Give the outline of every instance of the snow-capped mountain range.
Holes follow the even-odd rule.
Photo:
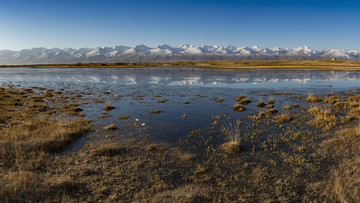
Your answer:
[[[286,48],[260,48],[256,46],[250,47],[220,46],[210,46],[204,45],[200,46],[196,46],[184,44],[177,47],[173,47],[166,44],[154,47],[150,47],[143,45],[138,45],[134,47],[122,46],[72,49],[74,48],[66,48],[62,49],[56,48],[49,49],[45,48],[41,48],[25,49],[20,51],[0,50],[0,65],[23,64],[77,63],[100,62],[98,63],[111,62],[158,62],[181,61],[194,61],[217,60],[319,60],[321,59],[326,60],[334,58],[341,60],[360,60],[360,52],[352,50],[325,49],[327,50],[317,51],[305,46],[292,49]]]

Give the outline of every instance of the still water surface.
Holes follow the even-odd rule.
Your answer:
[[[260,100],[266,102],[269,98],[274,99],[277,108],[281,111],[281,106],[295,104],[308,105],[303,99],[309,94],[335,94],[339,92],[360,88],[360,72],[330,71],[287,71],[265,70],[219,70],[195,68],[154,68],[126,68],[122,69],[102,68],[65,68],[47,69],[25,68],[0,68],[0,85],[19,85],[23,87],[42,87],[56,89],[63,89],[80,93],[87,92],[83,97],[88,100],[82,106],[85,116],[98,120],[102,126],[115,123],[119,128],[118,133],[125,133],[123,126],[132,124],[135,119],[140,119],[139,124],[144,124],[143,130],[153,135],[155,139],[173,143],[187,137],[188,133],[193,130],[207,128],[211,123],[211,116],[226,114],[231,118],[230,122],[240,120],[244,122],[245,127],[248,123],[248,117],[261,111],[255,104]],[[246,112],[234,112],[232,106],[236,103],[234,99],[242,94],[254,101],[246,106]],[[99,119],[99,115],[105,113],[102,109],[105,104],[111,104],[117,108],[110,111],[106,117]],[[118,119],[118,115],[129,115],[130,119],[125,121]],[[150,114],[149,111],[156,109],[163,110],[161,114]],[[223,98],[224,102],[215,102],[215,98]],[[105,103],[94,103],[93,100],[103,100]],[[292,93],[281,96],[277,93]],[[161,99],[166,102],[160,103]],[[184,104],[185,100],[188,104]]]

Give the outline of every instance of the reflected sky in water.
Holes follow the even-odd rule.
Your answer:
[[[0,82],[7,82],[44,83],[55,83],[59,82],[75,84],[80,83],[105,83],[109,85],[113,83],[127,85],[143,85],[150,84],[154,85],[177,86],[215,87],[238,88],[272,88],[276,89],[291,88],[345,88],[358,87],[360,84],[360,73],[352,71],[351,72],[341,71],[307,71],[299,70],[295,71],[261,70],[221,70],[194,68],[126,68],[122,69],[104,68],[93,68],[89,69],[85,68],[65,68],[47,69],[25,68],[0,68]]]

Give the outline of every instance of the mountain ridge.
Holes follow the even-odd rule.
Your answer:
[[[360,59],[360,52],[353,50],[326,49],[321,51],[317,51],[312,49],[307,46],[303,46],[292,49],[275,47],[271,48],[261,48],[256,46],[250,47],[237,47],[230,45],[226,46],[210,45],[205,45],[197,46],[185,44],[175,47],[164,44],[153,47],[149,47],[145,45],[138,45],[133,47],[125,46],[102,47],[92,48],[81,48],[77,49],[71,48],[52,48],[50,49],[42,47],[29,49],[25,49],[18,51],[4,50],[0,50],[0,65],[26,64],[73,63],[83,63],[96,62],[100,63],[115,62],[161,62],[184,61],[200,61],[223,60],[326,60],[334,58],[341,60],[351,60],[355,61]]]

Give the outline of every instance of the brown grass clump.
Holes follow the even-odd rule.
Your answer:
[[[110,131],[115,130],[118,128],[113,124],[106,126],[102,129]]]
[[[189,133],[188,137],[191,138],[197,136],[199,136],[201,132],[200,130],[193,130]]]
[[[158,144],[148,144],[147,146],[146,144],[145,150],[148,152],[160,152],[165,150],[166,148],[165,146]]]
[[[267,109],[265,112],[265,114],[270,115],[278,113],[278,110],[275,108],[270,108],[272,109]]]
[[[339,97],[337,96],[330,96],[326,98],[322,101],[325,103],[334,104],[340,101]]]
[[[183,104],[190,104],[192,102],[187,101],[183,101]]]
[[[231,142],[235,142],[240,144],[241,143],[241,139],[240,126],[238,125],[232,125],[231,122],[228,126],[224,126],[222,129],[222,133],[227,136],[227,137],[230,141]]]
[[[329,130],[337,124],[337,119],[335,115],[336,114],[331,113],[331,110],[327,108],[321,108],[317,106],[316,106],[308,109],[308,112],[315,117],[314,118],[314,119],[306,123],[307,125],[315,127],[323,130],[324,131]]]
[[[261,108],[266,106],[266,104],[264,102],[260,101],[259,101],[257,105],[256,103],[256,106]]]
[[[275,107],[274,104],[269,104],[265,107],[267,108],[271,108],[270,109]]]
[[[239,143],[238,142],[234,142],[230,141],[231,142],[227,142],[221,145],[220,148],[222,150],[227,154],[233,156],[240,154],[242,151],[242,149]]]
[[[103,143],[98,146],[91,149],[90,152],[92,156],[109,156],[120,155],[126,153],[127,150],[126,147],[119,146],[121,145],[117,143]]]
[[[63,106],[63,107],[68,114],[71,115],[78,115],[80,111],[81,112],[83,111],[83,109],[79,107],[81,105],[77,103],[70,103],[72,104],[67,104]]]
[[[158,114],[162,112],[162,110],[154,109],[156,110],[151,110],[149,111],[151,115],[152,114]]]
[[[282,113],[282,114],[274,116],[272,120],[273,123],[277,124],[281,123],[290,122],[292,119],[289,114],[290,113]]]
[[[266,117],[266,114],[264,112],[260,112],[259,114],[251,116],[250,118],[254,120],[259,120]]]
[[[158,100],[157,103],[164,103],[168,101],[168,99],[164,99],[162,100]]]
[[[103,110],[108,111],[115,109],[117,107],[115,107],[110,104],[109,104],[105,105],[105,107],[103,109]]]
[[[311,103],[323,101],[323,98],[320,96],[316,96],[312,94],[311,95],[310,93],[306,99],[307,102],[313,102]]]
[[[282,109],[287,110],[293,109],[292,108],[292,106],[290,105],[285,105],[287,106],[283,106]]]
[[[355,102],[338,102],[334,104],[335,107],[340,109],[347,110],[352,110],[350,109],[356,108],[360,106],[360,104]]]
[[[269,99],[268,102],[269,106],[271,104],[274,104],[275,103],[273,99]]]
[[[224,99],[223,98],[219,98],[215,101],[220,103],[224,101]]]
[[[237,104],[233,105],[234,112],[235,111],[239,111],[240,112],[245,111],[245,107],[243,107],[239,104]]]
[[[128,115],[127,115],[121,115],[117,118],[125,120],[130,118],[129,117]]]
[[[251,100],[247,98],[244,96],[238,96],[235,100],[240,104],[245,105],[251,103]]]

